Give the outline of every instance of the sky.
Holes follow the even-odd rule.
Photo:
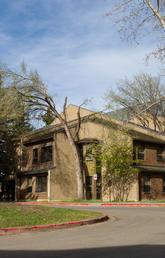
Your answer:
[[[126,77],[131,79],[133,75],[143,72],[149,73],[156,76],[160,69],[160,64],[154,60],[146,65],[145,60],[145,56],[155,48],[155,41],[153,35],[147,35],[140,40],[140,44],[123,41],[112,21],[106,14],[112,7],[112,0],[13,0],[0,0],[1,13],[0,18],[0,62],[7,65],[11,69],[18,72],[22,61],[26,63],[29,69],[36,69],[47,86],[49,93],[54,96],[59,110],[64,102],[65,95],[68,97],[68,103],[79,105],[83,103],[86,98],[92,101],[88,104],[87,108],[94,110],[103,110],[105,103],[104,96],[109,89],[116,89],[117,82]]]

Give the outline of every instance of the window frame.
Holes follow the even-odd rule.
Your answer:
[[[28,176],[27,179],[27,191],[28,193],[32,193],[32,176]]]
[[[162,192],[165,193],[165,176],[163,176],[162,179]]]
[[[146,193],[150,193],[151,191],[151,177],[149,175],[145,175],[144,177],[143,175],[143,192]],[[147,179],[146,181],[144,180]]]
[[[44,163],[51,162],[53,159],[53,150],[52,145],[48,145],[50,146],[45,146],[41,147],[41,156],[40,163]],[[52,150],[49,152],[50,151],[46,152],[46,150]]]
[[[156,149],[157,162],[161,162],[161,163],[164,162],[163,153],[164,152],[164,148],[163,147],[159,147]],[[160,151],[160,152],[159,151]],[[159,153],[158,152],[159,152]]]
[[[38,154],[39,154],[38,148],[34,148],[33,150],[32,163],[33,164],[38,164],[39,158]]]
[[[47,176],[45,175],[38,175],[40,176],[36,176],[36,188],[35,192],[38,193],[46,193],[47,191]],[[43,181],[44,181],[45,185],[44,186],[42,185]],[[40,187],[38,184],[39,183],[40,184],[41,183]],[[38,181],[41,180],[41,182]],[[43,179],[44,177],[44,180]]]
[[[140,160],[144,161],[145,159],[145,144],[139,144],[137,147],[137,159]],[[142,147],[142,150],[139,149]]]

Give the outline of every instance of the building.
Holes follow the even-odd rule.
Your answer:
[[[93,146],[98,142],[103,140],[107,133],[114,133],[120,127],[129,128],[128,136],[134,147],[136,158],[140,160],[137,166],[140,170],[139,174],[129,193],[128,200],[133,201],[148,199],[165,199],[165,161],[164,157],[165,149],[165,135],[142,127],[134,124],[111,119],[111,126],[106,126],[109,119],[106,115],[101,115],[82,108],[80,109],[81,121],[79,135],[76,142],[80,149],[84,183],[84,194],[86,199],[96,199],[109,200],[109,198],[103,190],[104,182],[102,176],[102,171],[97,166],[97,161],[93,151]],[[50,200],[72,200],[77,198],[77,185],[74,167],[74,157],[64,130],[57,118],[50,126],[34,131],[24,136],[20,137],[18,148],[19,160],[19,164],[15,182],[16,188],[15,194],[17,200],[27,199]],[[72,134],[75,130],[78,123],[77,114],[78,107],[70,104],[67,109],[67,119]],[[102,119],[101,124],[98,120]]]

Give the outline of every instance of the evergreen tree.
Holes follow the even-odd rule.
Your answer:
[[[17,159],[15,147],[16,149],[15,139],[22,134],[32,130],[33,128],[30,122],[30,116],[29,107],[24,105],[24,103],[21,98],[16,92],[13,87],[10,88],[6,86],[6,82],[7,78],[2,74],[0,77],[0,178],[15,171]]]
[[[43,116],[42,114],[42,119],[46,126],[51,124],[54,120],[54,115],[52,115],[52,113],[49,107],[46,112],[45,112]]]

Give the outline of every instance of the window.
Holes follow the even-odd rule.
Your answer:
[[[143,181],[144,179],[143,184],[143,192],[148,193],[149,193],[151,189],[150,184],[150,176],[144,176]]]
[[[40,176],[36,177],[36,192],[46,192],[47,190],[47,176]]]
[[[91,159],[92,159],[96,156],[95,153],[95,145],[90,143],[85,145],[86,147],[86,160]]]
[[[165,176],[163,176],[162,181],[162,191],[165,192]]]
[[[33,150],[33,159],[32,163],[35,164],[39,163],[38,162],[38,149],[36,148],[34,149]]]
[[[162,149],[161,147],[157,149],[157,161],[159,162],[163,162],[164,161],[163,156],[163,147]]]
[[[137,159],[136,155],[137,151],[137,149],[134,145],[133,150],[133,160],[136,160]]]
[[[138,159],[140,160],[144,160],[144,154],[145,146],[142,144],[141,143],[138,147]]]
[[[32,192],[32,176],[29,176],[27,179],[27,192]]]
[[[52,146],[48,146],[46,147],[42,147],[41,152],[41,163],[45,163],[46,162],[52,161]]]
[[[91,156],[92,154],[92,144],[87,144],[86,147],[86,156]]]

